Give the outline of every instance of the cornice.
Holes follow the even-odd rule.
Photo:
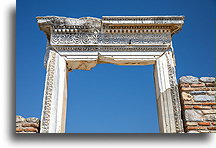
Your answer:
[[[181,30],[182,26],[184,23],[184,16],[103,16],[102,19],[92,17],[72,18],[65,17],[51,16],[42,16],[40,17],[36,17],[39,27],[42,31],[43,30],[49,39],[51,31],[58,32],[70,33],[73,32],[94,32],[96,28],[98,32],[99,31],[103,31],[105,29],[109,29],[108,32],[112,32],[112,30],[120,29],[123,30],[128,30],[128,32],[132,32],[132,29],[140,30],[147,29],[162,29],[166,28],[170,29],[171,34],[175,34],[177,31]]]

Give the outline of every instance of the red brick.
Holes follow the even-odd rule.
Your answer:
[[[38,129],[30,127],[23,130],[26,132],[38,132]]]
[[[216,103],[201,103],[199,104],[206,105],[216,105]]]
[[[191,84],[191,87],[205,87],[205,84],[204,83],[201,83],[197,84]]]
[[[210,130],[216,130],[216,127],[206,127]]]
[[[212,125],[216,125],[216,122],[212,122]]]
[[[195,106],[192,108],[197,109],[211,109],[211,107],[209,106]]]
[[[184,109],[192,109],[193,107],[194,106],[186,105],[185,104]]]
[[[209,122],[198,122],[198,125],[208,126],[212,123]]]
[[[211,88],[212,91],[215,91],[216,89],[215,87],[208,87]]]
[[[16,128],[16,132],[22,132],[24,130],[21,128]]]
[[[24,127],[33,127],[38,128],[40,126],[38,124],[34,123],[25,123],[21,125]]]
[[[185,129],[190,130],[203,130],[207,128],[203,127],[188,127]]]
[[[187,83],[184,83],[180,84],[180,87],[187,87],[191,86]]]
[[[214,89],[216,88],[210,87],[203,87],[201,88],[181,88],[181,91],[209,91]]]
[[[206,87],[215,87],[216,86],[215,83],[206,83],[206,85],[205,83]]]

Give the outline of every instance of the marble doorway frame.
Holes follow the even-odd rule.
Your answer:
[[[89,70],[98,64],[107,63],[121,65],[154,65],[154,75],[156,94],[159,124],[161,133],[183,133],[183,126],[181,116],[181,109],[177,84],[176,78],[174,53],[172,45],[172,35],[182,28],[184,17],[180,16],[143,17],[105,17],[101,20],[96,18],[86,18],[76,19],[61,17],[37,17],[37,19],[40,29],[44,31],[47,37],[47,44],[45,60],[45,67],[47,71],[46,76],[44,92],[43,105],[41,119],[41,133],[64,133],[65,131],[67,96],[67,82],[68,72],[76,69]]]

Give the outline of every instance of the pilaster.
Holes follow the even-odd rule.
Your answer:
[[[154,67],[154,75],[155,81],[156,95],[158,108],[158,112],[159,124],[161,133],[182,133],[183,131],[183,126],[181,116],[181,109],[177,84],[176,77],[174,62],[174,60],[172,56],[173,55],[171,51],[166,51],[161,57],[157,59],[155,64]]]
[[[66,112],[67,92],[67,76],[68,70],[67,72],[66,62],[64,58],[60,56],[56,51],[50,50],[49,53],[47,63],[47,69],[45,85],[44,92],[43,104],[41,122],[41,133],[64,133],[65,129]]]

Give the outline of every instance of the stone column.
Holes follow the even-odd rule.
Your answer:
[[[65,131],[66,112],[67,98],[67,78],[68,72],[65,59],[62,57],[56,52],[52,50],[48,50],[48,54],[49,52],[46,67],[47,72],[46,75],[46,79],[44,91],[43,106],[42,110],[41,123],[41,133],[64,133]]]
[[[180,107],[178,88],[176,78],[175,67],[173,55],[171,51],[166,51],[161,57],[157,59],[155,64],[154,67],[154,74],[155,82],[156,94],[158,110],[158,114],[160,129],[161,133],[179,133],[183,132],[183,126],[181,116],[181,105]]]

